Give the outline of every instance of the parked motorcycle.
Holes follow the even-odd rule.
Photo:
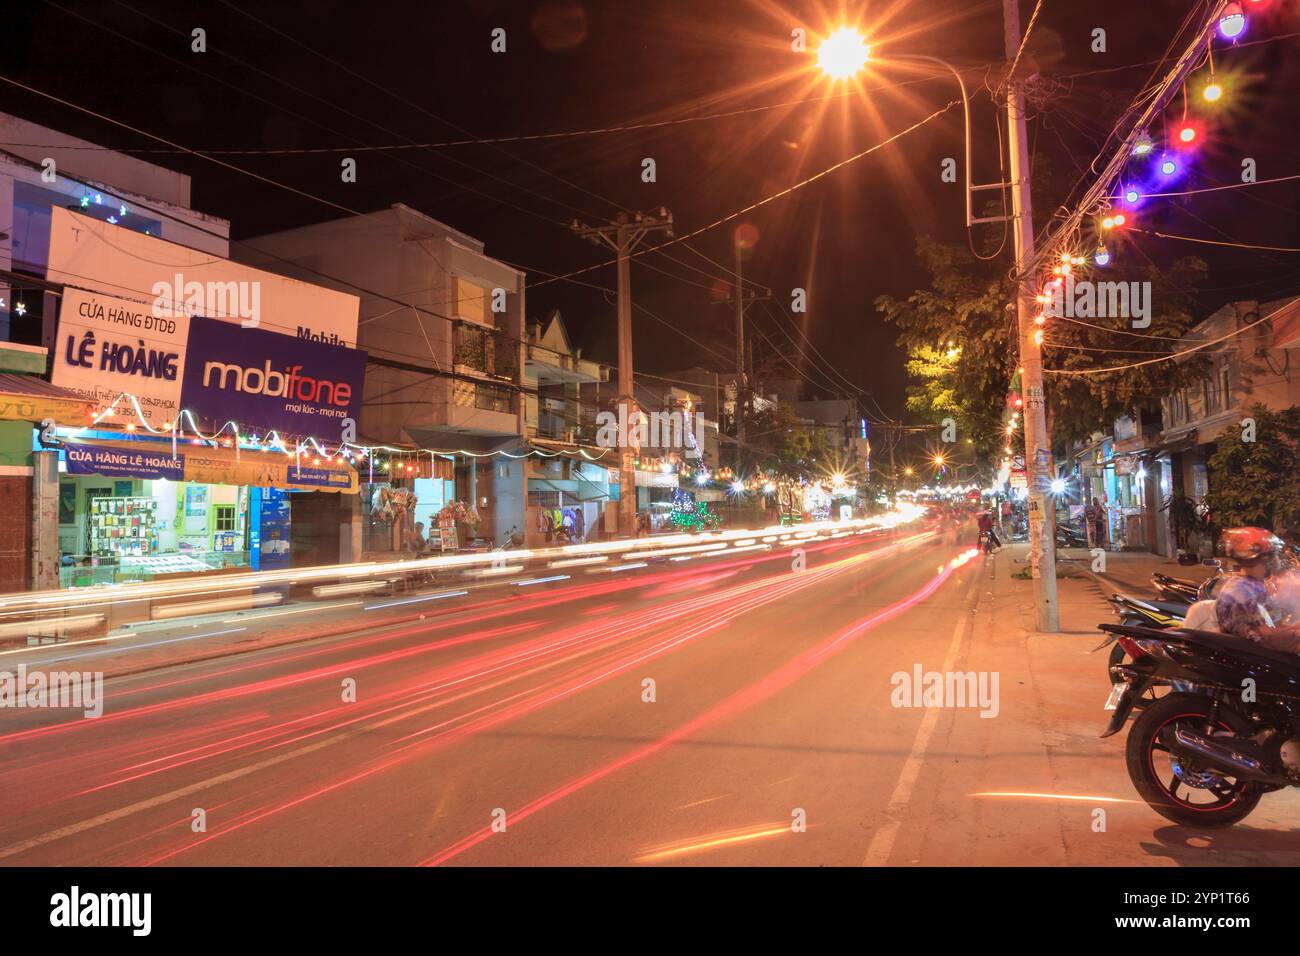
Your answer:
[[[1131,726],[1126,746],[1127,770],[1137,791],[1156,812],[1179,824],[1208,827],[1235,825],[1253,811],[1264,793],[1300,785],[1300,657],[1215,632],[1105,624],[1099,626],[1121,645],[1131,661],[1116,667],[1121,683],[1110,722],[1102,738],[1119,732],[1145,692],[1161,683],[1173,691],[1147,705]]]
[[[1163,601],[1172,602],[1181,601],[1185,606],[1195,601],[1199,586],[1196,582],[1185,579],[1169,576],[1158,572],[1152,574],[1151,579],[1158,598]]]
[[[1065,523],[1058,523],[1056,527],[1056,539],[1058,547],[1077,548],[1088,548],[1088,537],[1083,531]]]
[[[1122,625],[1163,629],[1183,626],[1188,606],[1179,602],[1146,601],[1115,592],[1108,600],[1112,605]],[[1123,643],[1109,639],[1098,648],[1114,643],[1107,661],[1108,683],[1115,689],[1123,682],[1117,668],[1129,659]],[[1153,686],[1135,701],[1134,706],[1142,709],[1158,697],[1157,688]],[[1107,709],[1113,708],[1117,691],[1113,691],[1111,700],[1107,701]]]

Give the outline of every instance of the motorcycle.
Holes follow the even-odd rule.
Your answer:
[[[1058,523],[1056,527],[1056,540],[1059,547],[1072,548],[1088,548],[1088,539],[1084,532],[1066,523]]]
[[[1104,624],[1099,627],[1121,645],[1131,660],[1115,668],[1121,681],[1112,717],[1102,737],[1111,737],[1122,728],[1144,692],[1160,683],[1172,691],[1146,705],[1131,726],[1126,744],[1126,765],[1134,787],[1153,810],[1178,824],[1206,827],[1230,826],[1250,815],[1264,794],[1287,787],[1300,787],[1300,657],[1216,632]]]
[[[1121,625],[1160,629],[1183,627],[1188,606],[1177,602],[1145,601],[1115,592],[1108,600],[1113,606]],[[1096,649],[1114,643],[1107,661],[1108,682],[1114,689],[1122,682],[1117,668],[1128,660],[1125,646],[1120,642],[1109,639]],[[1143,708],[1157,698],[1156,687],[1153,686],[1135,700],[1134,707]],[[1112,691],[1112,699],[1107,702],[1106,709],[1113,709],[1116,691]]]
[[[1157,595],[1162,601],[1173,602],[1181,601],[1185,606],[1195,601],[1199,585],[1195,582],[1162,574],[1157,572],[1152,574],[1151,578],[1153,586]]]

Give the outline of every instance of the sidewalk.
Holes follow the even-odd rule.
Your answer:
[[[1105,572],[1092,572],[1093,556],[1088,549],[1071,548],[1058,551],[1058,570],[1064,573],[1079,569],[1105,589],[1105,597],[1117,590],[1139,598],[1155,597],[1151,576],[1155,572],[1199,582],[1214,574],[1214,569],[1204,565],[1180,565],[1176,560],[1147,552],[1129,551],[1108,551],[1104,553]],[[1017,559],[1026,560],[1027,554],[1016,554]],[[1020,545],[1021,550],[1027,551],[1026,546]],[[1068,580],[1075,580],[1072,573]]]
[[[978,600],[957,653],[943,666],[962,671],[999,675],[999,711],[995,719],[984,719],[972,710],[941,710],[889,860],[893,865],[1042,866],[1300,865],[1300,839],[1291,836],[1300,813],[1300,795],[1290,790],[1268,795],[1246,822],[1227,830],[1199,830],[1177,826],[1156,814],[1137,795],[1128,776],[1125,754],[1127,732],[1101,740],[1111,714],[1102,708],[1110,690],[1105,651],[1092,652],[1104,639],[1096,624],[1116,620],[1103,594],[1146,581],[1151,570],[1180,567],[1162,558],[1134,553],[1108,553],[1106,578],[1096,576],[1080,561],[1062,561],[1058,583],[1061,629],[1056,634],[1036,631],[1032,580],[1012,576],[1026,567],[1027,545],[1016,544],[972,561]]]

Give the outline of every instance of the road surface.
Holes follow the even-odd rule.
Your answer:
[[[1122,739],[1098,741],[1105,687],[1098,658],[1075,664],[1078,649],[1029,648],[994,561],[962,552],[973,537],[919,526],[767,553],[667,563],[623,575],[601,574],[388,608],[342,607],[318,613],[321,637],[108,679],[103,717],[88,720],[61,710],[0,710],[0,865],[915,865],[1297,862],[1300,848],[1286,833],[1294,802],[1262,805],[1258,820],[1207,848],[1137,803],[1122,766]],[[898,678],[931,671],[997,675],[988,700],[920,707]],[[250,612],[249,628],[277,623]]]

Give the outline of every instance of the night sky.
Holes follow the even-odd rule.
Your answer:
[[[488,253],[530,271],[530,282],[604,261],[609,255],[570,234],[568,220],[601,221],[620,209],[671,209],[679,236],[729,215],[904,129],[955,98],[954,81],[895,70],[862,79],[863,89],[817,102],[754,109],[841,93],[790,51],[790,31],[802,25],[813,36],[844,20],[861,24],[875,50],[934,54],[972,71],[977,182],[996,178],[996,128],[981,66],[1003,60],[1001,2],[905,2],[837,5],[788,0],[537,0],[390,2],[73,2],[8,4],[4,75],[197,150],[264,150],[369,146],[568,132],[745,110],[742,114],[626,132],[395,151],[222,155],[222,159],[363,213],[400,201],[485,241]],[[917,234],[963,243],[961,186],[939,182],[940,160],[960,156],[960,111],[955,109],[895,144],[691,241],[692,248],[730,266],[735,226],[749,223],[760,237],[745,265],[746,276],[769,288],[788,332],[791,288],[810,289],[810,312],[799,320],[821,353],[892,416],[902,414],[904,378],[895,329],[882,323],[872,304],[878,294],[906,295],[926,280],[912,256]],[[1025,56],[1052,84],[1030,115],[1034,162],[1071,179],[1083,174],[1122,108],[1146,82],[1191,2],[1047,0]],[[1242,157],[1256,158],[1259,179],[1300,173],[1294,145],[1300,118],[1300,60],[1294,37],[1226,52],[1215,63],[1236,86],[1189,186],[1238,182]],[[679,244],[633,265],[633,296],[664,322],[636,313],[636,365],[651,372],[730,361],[731,312],[714,302],[720,269]],[[1295,182],[1205,195],[1163,206],[1146,224],[1172,233],[1269,245],[1297,245]],[[335,217],[338,211],[183,154],[142,152],[141,157],[192,175],[194,207],[230,219],[234,239]],[[1271,299],[1300,291],[1296,254],[1221,249],[1142,237],[1140,253],[1157,261],[1196,252],[1213,266],[1201,299],[1206,314],[1232,298]],[[586,356],[612,363],[615,353],[613,298],[597,289],[560,281],[528,291],[530,319],[558,306]],[[159,144],[2,83],[0,109],[114,148],[153,150]],[[1295,5],[1265,0],[1272,16],[1253,21],[1246,41],[1300,32]],[[775,316],[756,305],[751,315],[761,337],[784,344]],[[790,358],[830,396],[823,359]],[[341,157],[358,158],[358,183],[340,182]],[[612,266],[577,278],[612,290]],[[1089,51],[1094,26],[1108,30],[1106,54]],[[190,30],[206,29],[208,52],[191,53]],[[490,31],[506,29],[507,53],[492,53]],[[641,182],[641,161],[656,160],[657,183]]]

